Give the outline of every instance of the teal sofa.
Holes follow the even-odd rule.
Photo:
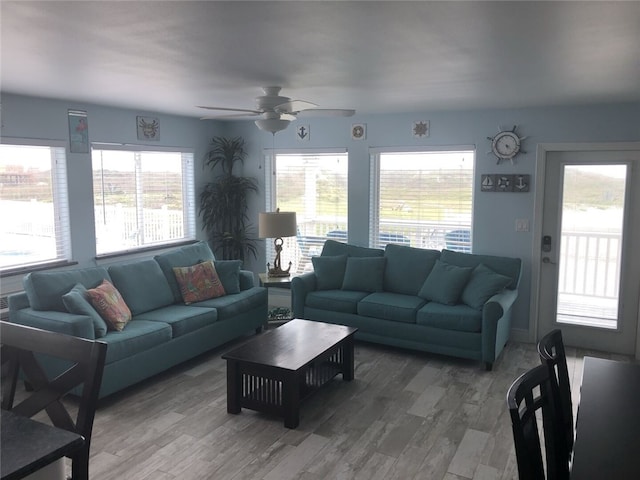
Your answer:
[[[268,301],[266,288],[254,286],[253,272],[241,270],[239,261],[217,261],[206,242],[198,242],[146,259],[103,267],[29,273],[23,280],[25,291],[9,297],[9,321],[16,323],[81,337],[103,341],[108,344],[105,368],[100,393],[101,398],[116,392],[234,339],[254,331],[260,331],[267,320]],[[96,316],[97,312],[68,302],[72,288],[94,288],[106,278],[118,289],[133,316],[122,331],[108,331]],[[227,295],[185,305],[172,268],[190,266],[213,259],[221,281]],[[64,366],[48,363],[46,368],[51,375]]]
[[[357,246],[327,239],[320,256],[312,258],[314,271],[291,279],[293,317],[357,327],[356,339],[399,347],[482,361],[489,371],[507,342],[511,326],[512,306],[517,297],[521,271],[521,260],[517,258],[423,249],[389,243],[384,250]]]

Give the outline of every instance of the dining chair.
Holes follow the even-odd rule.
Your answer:
[[[537,348],[541,362],[549,368],[554,380],[553,387],[553,393],[559,408],[558,415],[561,417],[561,421],[564,425],[568,451],[572,452],[574,440],[573,415],[570,382],[567,365],[565,350],[561,330],[555,329],[545,335],[537,344]]]
[[[70,479],[75,480],[89,480],[89,459],[91,436],[107,349],[106,343],[71,336],[7,322],[0,321],[0,352],[2,368],[2,389],[1,408],[26,417],[32,417],[40,412],[45,411],[54,426],[79,434],[84,438],[84,445],[70,457],[72,461]],[[53,378],[49,378],[40,364],[53,358],[60,359],[68,362],[69,368]],[[78,394],[77,413],[74,419],[61,400],[72,390]],[[31,387],[24,393],[20,393],[18,403],[14,403],[16,399],[16,387],[20,378]]]
[[[510,387],[507,394],[507,403],[511,419],[519,478],[521,480],[569,480],[569,466],[565,435],[562,426],[558,422],[552,390],[553,381],[546,365],[539,365],[519,376]],[[541,410],[544,445],[544,462],[542,452],[537,414]]]

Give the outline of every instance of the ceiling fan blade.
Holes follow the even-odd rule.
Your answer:
[[[281,113],[279,118],[282,120],[286,120],[293,121],[297,119],[296,115],[285,113]]]
[[[225,107],[221,107],[201,106],[197,106],[197,108],[201,108],[209,110],[231,111],[240,112],[244,112],[252,114],[262,114],[263,112],[258,110],[252,109],[229,108]]]
[[[304,110],[299,112],[298,117],[319,117],[336,116],[349,117],[355,114],[355,109],[322,109],[314,108],[312,109]]]
[[[313,109],[319,105],[310,102],[301,100],[290,100],[274,107],[274,110],[279,113],[295,113],[309,109]]]
[[[206,116],[200,117],[200,120],[214,120],[231,119],[236,118],[240,119],[258,116],[260,114],[248,113],[239,113],[235,114],[225,114]]]

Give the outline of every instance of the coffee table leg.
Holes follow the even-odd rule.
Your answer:
[[[342,366],[343,380],[348,381],[353,380],[354,376],[354,345],[353,338],[349,338],[342,346],[343,350],[343,364]]]
[[[284,424],[286,428],[294,429],[298,427],[299,423],[300,401],[300,388],[298,375],[292,375],[283,381],[283,400]]]
[[[227,360],[227,412],[233,414],[238,414],[241,410],[240,402],[241,390],[241,377],[237,362],[231,360]]]

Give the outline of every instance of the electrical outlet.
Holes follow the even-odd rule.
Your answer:
[[[528,232],[529,230],[529,220],[527,219],[516,219],[515,224],[515,228],[516,232]]]

